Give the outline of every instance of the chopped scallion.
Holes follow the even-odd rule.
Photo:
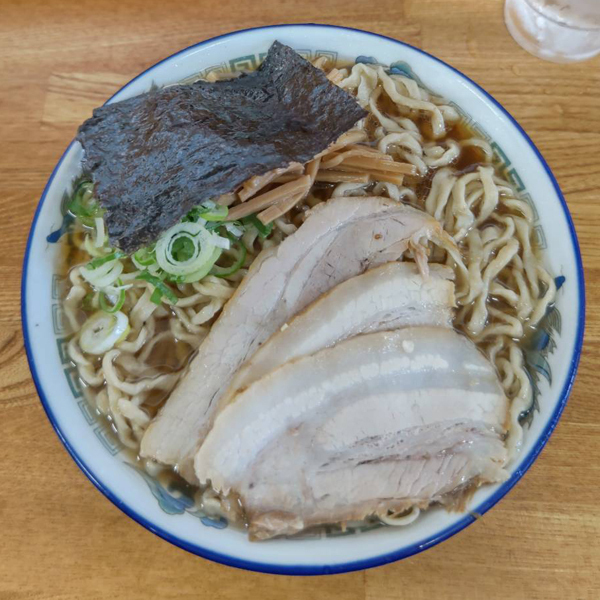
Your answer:
[[[155,289],[152,294],[150,300],[156,304],[160,304],[163,294],[171,303],[176,304],[178,300],[177,295],[159,277],[153,275],[146,271],[142,271],[136,278],[137,279],[146,281],[151,284],[154,285]]]
[[[201,213],[200,211],[199,216],[207,221],[224,221],[229,213],[227,206],[217,205],[213,208],[205,208]]]
[[[119,289],[116,301],[114,303],[110,302],[106,293],[101,291],[99,295],[99,304],[101,309],[105,312],[111,314],[119,311],[122,307],[125,301],[125,289]],[[116,283],[120,286],[122,286],[122,282],[119,278]]]
[[[82,180],[76,187],[73,193],[72,198],[66,209],[74,216],[80,220],[82,224],[88,227],[95,227],[96,223],[94,219],[102,217],[105,211],[99,205],[93,195],[93,182],[86,180]]]
[[[219,222],[225,220],[228,214],[228,209],[226,206],[218,205],[211,201],[207,201],[202,205],[196,207],[187,213],[183,220],[185,222],[198,222],[200,219],[206,221]]]
[[[232,239],[233,244],[232,249],[236,256],[234,261],[230,266],[222,267],[215,264],[212,268],[211,273],[217,277],[224,278],[234,274],[244,265],[247,255],[247,250],[244,244],[238,240]]]
[[[154,245],[147,248],[142,248],[134,253],[133,257],[138,264],[142,266],[150,266],[156,262],[154,251]]]
[[[269,236],[272,231],[273,225],[272,223],[265,225],[259,220],[257,216],[253,214],[243,218],[242,223],[246,225],[250,224],[254,226],[258,231],[260,237],[264,239]]]
[[[126,256],[126,254],[120,251],[116,251],[101,257],[94,258],[86,264],[86,269],[93,270],[108,262],[122,258]]]

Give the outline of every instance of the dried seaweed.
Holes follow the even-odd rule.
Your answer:
[[[293,162],[305,163],[328,146],[366,114],[351,95],[329,82],[324,74],[285,45],[275,41],[258,71],[234,79],[212,83],[200,81],[187,85],[176,85],[152,91],[124,101],[100,107],[79,129],[77,138],[85,149],[83,167],[95,182],[95,195],[107,212],[105,217],[111,243],[128,253],[153,241],[162,232],[177,222],[193,207],[204,201],[235,190],[247,179]]]

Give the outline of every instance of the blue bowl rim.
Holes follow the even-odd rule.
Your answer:
[[[432,537],[394,551],[366,559],[346,563],[305,565],[282,565],[250,561],[211,551],[199,545],[191,544],[156,526],[104,486],[71,445],[59,427],[38,376],[31,348],[31,340],[27,322],[26,301],[27,276],[30,251],[37,221],[48,191],[58,169],[75,142],[71,142],[56,165],[44,189],[33,218],[24,256],[21,286],[21,316],[26,354],[36,389],[48,418],[60,440],[75,462],[92,483],[118,508],[135,521],[153,533],[174,545],[191,553],[224,565],[257,572],[285,575],[319,575],[345,573],[379,566],[400,560],[421,552],[453,536],[475,521],[473,514],[483,515],[508,493],[529,469],[542,450],[556,426],[565,407],[575,378],[582,350],[585,321],[585,289],[583,265],[577,236],[567,204],[554,175],[538,149],[514,117],[491,95],[466,75],[440,59],[412,45],[381,34],[344,26],[313,23],[297,23],[264,26],[244,29],[226,33],[189,46],[159,61],[135,77],[112,96],[107,102],[138,79],[164,62],[177,56],[215,41],[249,31],[266,30],[277,30],[294,27],[322,28],[352,31],[384,39],[409,48],[443,65],[478,90],[510,120],[531,147],[553,185],[561,204],[569,229],[577,266],[578,294],[579,300],[576,339],[568,373],[561,392],[559,401],[548,423],[540,435],[536,444],[522,462],[521,466],[494,494],[461,520]]]

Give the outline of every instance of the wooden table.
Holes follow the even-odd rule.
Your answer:
[[[595,380],[600,359],[600,323],[595,307],[600,297],[600,153],[600,59],[568,66],[542,62],[521,51],[503,27],[502,0],[379,0],[375,11],[367,1],[327,0],[318,3],[266,0],[246,4],[238,0],[158,2],[135,0],[0,0],[0,598],[192,598],[233,599],[342,598],[346,600],[509,598],[600,598],[600,411]],[[402,562],[366,572],[323,578],[276,577],[243,572],[205,561],[167,544],[133,522],[98,493],[68,456],[46,418],[32,384],[23,349],[19,307],[20,266],[31,219],[47,177],[82,120],[127,80],[163,57],[202,39],[240,28],[293,21],[334,23],[367,29],[410,42],[448,61],[489,90],[523,125],[548,160],[568,200],[582,247],[587,279],[588,317],[585,352],[573,393],[557,431],[537,463],[513,492],[483,519],[440,546]]]

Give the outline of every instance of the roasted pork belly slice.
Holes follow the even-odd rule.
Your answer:
[[[296,532],[319,523],[341,522],[410,506],[425,507],[470,484],[503,481],[507,456],[503,440],[507,419],[507,401],[492,365],[466,337],[447,327],[410,327],[401,330],[360,335],[319,352],[290,361],[252,384],[221,412],[195,459],[196,477],[224,493],[233,491],[239,495],[249,518],[251,536],[257,539]]]
[[[220,409],[229,403],[237,392],[281,365],[295,358],[313,353],[361,333],[391,330],[414,325],[433,325],[451,327],[455,302],[454,296],[453,271],[448,267],[440,265],[429,265],[429,277],[424,277],[414,263],[402,263],[394,262],[380,266],[339,284],[317,300],[287,323],[256,351],[235,375],[229,388],[220,401]]]
[[[440,224],[424,212],[388,199],[376,197],[336,198],[316,207],[301,227],[278,246],[257,259],[203,342],[186,375],[142,438],[141,454],[166,464],[177,465],[180,473],[194,483],[193,457],[211,426],[218,402],[240,365],[249,358],[258,347],[294,315],[336,285],[372,267],[400,258],[409,247],[417,248],[418,240],[444,237]]]

